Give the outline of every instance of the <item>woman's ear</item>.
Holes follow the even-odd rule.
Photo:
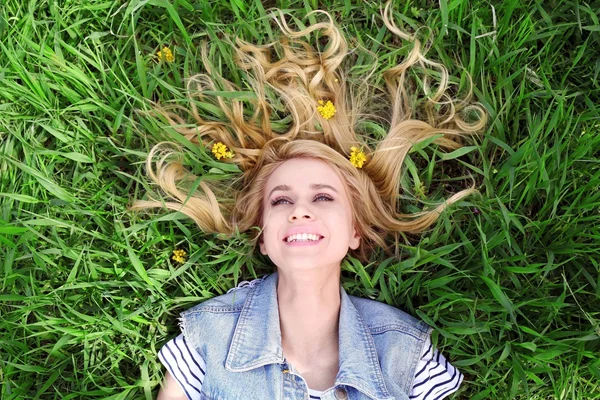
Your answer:
[[[355,226],[353,230],[353,235],[350,241],[349,247],[353,250],[355,250],[359,247],[361,239],[361,236]]]
[[[263,238],[262,233],[258,238],[258,242],[261,254],[266,255],[267,255],[267,253]]]

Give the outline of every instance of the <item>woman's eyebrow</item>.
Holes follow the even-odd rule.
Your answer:
[[[326,188],[330,189],[336,193],[338,193],[338,190],[331,186],[326,184],[318,184],[314,183],[309,185],[310,189],[317,190],[321,189]],[[284,191],[288,191],[292,190],[291,186],[287,185],[283,184],[285,185],[279,185],[273,188],[269,194],[269,198],[272,194],[272,193],[278,190]]]

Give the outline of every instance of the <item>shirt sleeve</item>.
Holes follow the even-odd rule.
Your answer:
[[[182,390],[189,400],[200,400],[201,387],[204,379],[206,368],[205,362],[195,349],[189,346],[182,333],[180,335],[165,344],[158,353],[158,357],[161,362],[178,383]]]
[[[464,378],[460,371],[450,364],[442,354],[437,349],[433,348],[430,337],[428,336],[424,345],[420,360],[417,366],[417,372],[414,380],[411,395],[408,397],[412,400],[441,400],[458,390]]]

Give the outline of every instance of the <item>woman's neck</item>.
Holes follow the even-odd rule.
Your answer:
[[[288,360],[293,359],[295,363],[305,365],[317,357],[329,360],[338,355],[338,328],[340,305],[340,267],[336,268],[305,271],[285,271],[279,270],[277,290],[279,309],[279,314],[284,354]]]

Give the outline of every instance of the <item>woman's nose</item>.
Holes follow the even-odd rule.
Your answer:
[[[294,208],[290,214],[289,218],[290,222],[298,219],[309,219],[307,220],[313,219],[313,216],[311,212],[307,210],[307,208],[301,205],[299,205],[295,207]]]

